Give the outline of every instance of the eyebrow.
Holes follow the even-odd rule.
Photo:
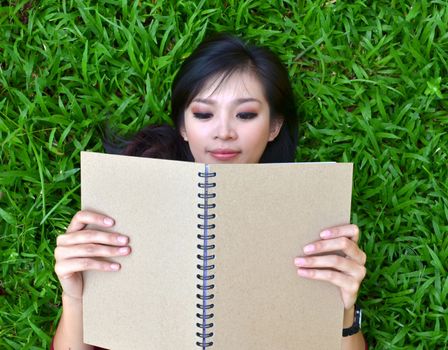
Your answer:
[[[248,102],[257,102],[261,104],[261,101],[255,98],[240,98],[233,101],[232,104],[237,105]],[[216,103],[216,101],[212,99],[206,99],[196,98],[191,102],[197,102],[206,104],[211,105],[215,105]]]

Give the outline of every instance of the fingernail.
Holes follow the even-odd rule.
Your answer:
[[[309,253],[314,251],[315,249],[314,245],[308,245],[303,248],[303,249],[305,253]]]
[[[122,254],[127,254],[129,251],[129,247],[121,247],[123,248],[119,248],[119,253]]]
[[[128,238],[125,236],[118,236],[117,240],[119,241],[117,242],[123,243],[127,243]]]
[[[114,223],[113,219],[109,218],[110,217],[105,217],[103,220],[104,224],[105,224],[109,226],[113,225]]]
[[[110,268],[113,270],[119,270],[120,266],[119,264],[114,263],[110,265]]]
[[[331,232],[329,230],[325,230],[321,232],[320,235],[321,238],[329,238],[331,236]]]
[[[305,265],[305,259],[303,258],[296,258],[295,260],[295,264],[299,266],[301,266]]]

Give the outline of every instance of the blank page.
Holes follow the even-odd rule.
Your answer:
[[[340,348],[342,333],[343,306],[338,288],[324,282],[307,280],[297,275],[293,259],[302,253],[302,248],[307,244],[319,239],[319,232],[328,227],[349,223],[352,180],[352,164],[307,163],[295,164],[211,165],[211,171],[216,173],[216,206],[214,223],[217,228],[212,232],[217,236],[213,242],[216,246],[214,304],[214,348],[219,350],[232,349],[247,350],[298,349],[319,350]]]
[[[117,222],[113,230],[129,236],[132,253],[126,257],[111,259],[121,263],[122,269],[118,272],[92,272],[84,273],[85,286],[83,299],[84,307],[84,339],[86,343],[113,349],[160,350],[195,348],[196,336],[196,260],[198,199],[197,172],[203,169],[203,165],[191,163],[83,152],[81,160],[82,208],[101,212],[114,218]]]

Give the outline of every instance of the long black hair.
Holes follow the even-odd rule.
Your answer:
[[[264,90],[265,97],[269,105],[271,119],[278,118],[284,120],[281,129],[277,137],[268,143],[259,163],[290,162],[294,161],[298,135],[298,118],[292,89],[287,71],[277,56],[267,48],[251,45],[237,37],[227,34],[216,34],[203,41],[196,49],[183,63],[175,78],[172,86],[171,115],[175,127],[165,126],[148,126],[139,131],[131,140],[127,141],[122,154],[138,156],[190,161],[194,161],[187,142],[181,137],[180,130],[184,122],[184,111],[211,78],[222,77],[221,82],[227,77],[236,72],[252,72],[260,82]],[[111,149],[111,143],[106,142],[104,147]]]

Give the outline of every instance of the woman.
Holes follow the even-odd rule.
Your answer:
[[[277,57],[267,49],[247,45],[239,39],[228,35],[218,35],[202,43],[183,64],[173,83],[172,96],[172,117],[176,128],[165,126],[144,128],[127,145],[122,153],[127,155],[162,158],[210,163],[294,162],[298,126],[293,95],[287,72]],[[82,271],[97,270],[112,272],[121,269],[119,264],[106,262],[103,258],[132,254],[128,236],[84,229],[89,224],[95,224],[107,228],[113,227],[114,219],[92,212],[80,211],[73,218],[65,234],[59,236],[55,253],[56,262],[55,269],[63,290],[63,313],[54,338],[54,349],[94,349],[82,343]],[[355,317],[355,303],[360,284],[365,275],[365,255],[357,245],[359,230],[354,224],[326,229],[321,234],[321,240],[305,247],[294,261],[299,277],[326,281],[339,287],[344,305],[344,328],[350,329],[342,339],[343,349],[366,349],[363,335],[352,327]],[[341,250],[346,256],[319,254]]]

